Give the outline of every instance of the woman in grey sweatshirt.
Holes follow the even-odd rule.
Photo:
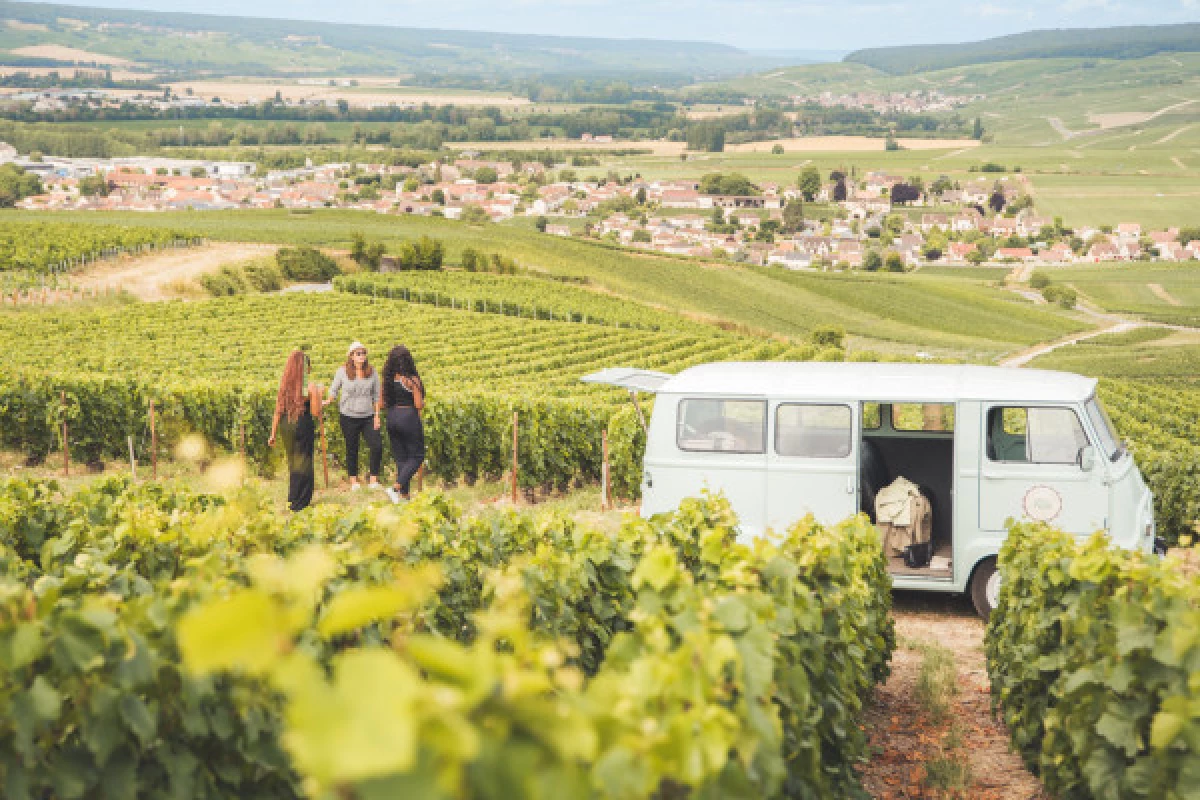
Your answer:
[[[338,368],[325,401],[325,406],[338,399],[340,423],[346,446],[346,465],[351,483],[351,491],[360,489],[358,478],[359,444],[360,436],[366,440],[369,452],[369,488],[378,489],[383,450],[380,429],[380,413],[382,406],[381,384],[379,374],[368,364],[366,348],[356,340],[348,350],[346,364]]]

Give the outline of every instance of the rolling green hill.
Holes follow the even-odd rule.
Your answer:
[[[296,74],[303,71],[343,74],[375,72],[508,77],[543,73],[627,76],[643,73],[668,80],[685,76],[716,76],[763,68],[783,60],[752,55],[733,47],[710,43],[527,35],[382,26],[94,8],[3,0],[0,4],[0,19],[10,23],[0,27],[0,60],[11,63],[23,61],[2,53],[30,45],[59,45],[122,58],[161,69],[222,74]]]
[[[972,64],[1029,59],[1069,57],[1133,59],[1166,52],[1200,52],[1200,24],[1113,27],[1094,29],[1065,29],[1032,31],[975,42],[958,44],[914,45],[859,50],[846,56],[846,61],[867,65],[891,74],[906,74]]]

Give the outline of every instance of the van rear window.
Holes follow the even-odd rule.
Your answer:
[[[677,445],[681,450],[699,452],[718,452],[756,454],[765,453],[766,403],[761,400],[748,400],[693,398],[680,401],[677,422]]]

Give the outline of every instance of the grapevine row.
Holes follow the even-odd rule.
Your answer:
[[[1196,679],[1200,655],[1200,638],[1195,635],[1200,585],[1179,554],[1163,559],[1113,547],[1101,534],[1085,542],[1040,524],[1014,525],[998,559],[1003,579],[998,605],[988,623],[986,648],[993,700],[1011,731],[1013,744],[1054,797],[1183,798],[1196,794],[1200,758],[1200,684]]]
[[[338,290],[362,295],[400,299],[410,302],[531,319],[552,320],[646,330],[676,330],[699,332],[709,329],[701,323],[693,322],[671,312],[657,310],[631,301],[605,295],[598,292],[532,277],[506,276],[456,272],[414,272],[382,274],[361,273],[337,277],[333,283]]]
[[[676,514],[609,533],[583,528],[569,519],[496,512],[471,519],[437,494],[424,494],[403,510],[316,508],[285,521],[252,492],[227,499],[108,479],[67,498],[50,482],[10,481],[0,485],[0,694],[13,712],[0,719],[0,779],[10,800],[50,796],[127,797],[171,794],[196,798],[252,797],[611,798],[687,795],[754,798],[852,796],[861,792],[853,768],[867,753],[859,718],[869,690],[884,677],[893,643],[889,586],[878,536],[860,517],[831,529],[803,522],[770,547],[736,545],[736,521],[723,500],[686,501]]]
[[[44,274],[70,271],[102,258],[126,254],[136,254],[159,248],[186,246],[200,243],[200,238],[175,230],[131,226],[99,225],[45,221],[6,221],[0,228],[0,272],[25,271]]]

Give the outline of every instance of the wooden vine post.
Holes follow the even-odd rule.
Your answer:
[[[323,411],[319,415],[320,423],[321,449],[322,453],[322,463],[325,489],[329,489],[329,476],[328,463],[327,442],[325,424],[325,417]]]
[[[608,431],[606,427],[602,432],[602,472],[601,479],[602,483],[601,510],[605,511],[609,510],[611,505],[610,494],[609,444],[608,441]]]
[[[513,414],[512,437],[512,460],[511,483],[511,500],[514,506],[518,503],[518,447],[519,419],[518,412],[514,410]]]
[[[152,480],[157,481],[158,477],[157,461],[158,451],[156,428],[156,407],[154,399],[150,400],[149,415],[151,442]]]
[[[135,483],[137,482],[137,468],[133,436],[128,434],[127,439],[130,461],[132,478]]]
[[[240,456],[243,461],[246,459],[246,444],[245,421],[243,419],[239,421],[239,450]]]
[[[67,411],[65,391],[60,392],[60,412],[62,415],[61,430],[63,449],[64,476],[69,478],[69,429],[66,415]]]

